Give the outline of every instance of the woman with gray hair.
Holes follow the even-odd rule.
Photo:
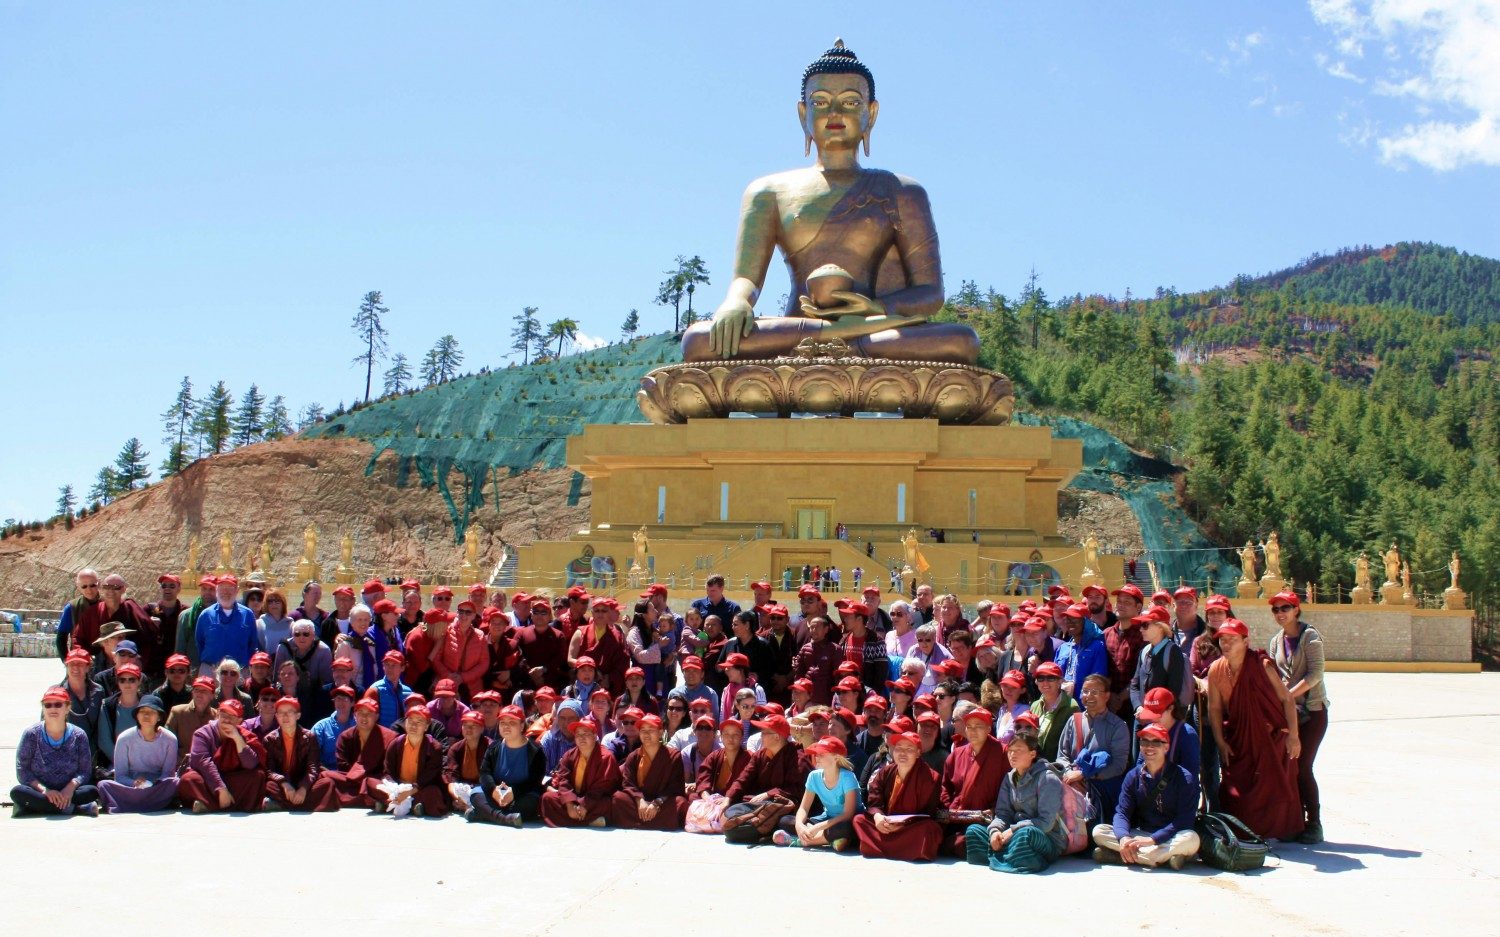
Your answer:
[[[376,652],[376,639],[372,633],[373,615],[371,608],[363,603],[356,603],[349,611],[349,632],[337,638],[337,656],[349,658],[353,664],[353,683],[361,692],[381,677],[381,655]]]
[[[910,604],[903,600],[897,600],[891,604],[888,614],[891,619],[892,627],[885,637],[887,652],[890,657],[904,659],[915,645],[917,637],[916,632],[917,618]]]
[[[906,655],[907,660],[919,661],[925,668],[920,684],[917,688],[917,695],[932,692],[938,681],[938,676],[932,668],[950,658],[949,652],[937,641],[939,626],[935,623],[929,623],[915,629],[916,637],[914,648]]]

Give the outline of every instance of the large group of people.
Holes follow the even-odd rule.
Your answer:
[[[144,605],[127,596],[125,579],[84,569],[58,631],[64,678],[42,695],[42,720],[20,736],[13,803],[16,814],[367,810],[501,825],[602,826],[719,834],[729,840],[925,861],[946,854],[1006,872],[1041,872],[1062,855],[1091,851],[1096,862],[1180,867],[1200,849],[1194,821],[1201,810],[1229,812],[1266,838],[1316,843],[1323,837],[1314,762],[1327,725],[1322,643],[1290,591],[1268,600],[1281,631],[1260,651],[1224,596],[1200,597],[1190,586],[1148,596],[1130,583],[1110,592],[1091,584],[1076,599],[1060,586],[1016,605],[983,600],[970,621],[958,599],[921,585],[914,599],[883,603],[877,584],[830,604],[815,583],[801,586],[790,606],[757,581],[749,609],[726,597],[722,577],[710,577],[705,594],[674,610],[666,585],[653,584],[627,605],[576,586],[557,596],[469,587],[462,595],[411,580],[336,586],[325,609],[322,584],[308,581],[296,597],[230,576],[201,578],[197,597],[184,603],[177,576],[158,577],[159,596]]]

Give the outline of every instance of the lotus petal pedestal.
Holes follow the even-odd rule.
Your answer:
[[[933,418],[945,425],[1008,425],[1016,402],[1012,382],[1002,374],[973,366],[931,361],[897,361],[844,355],[841,342],[799,347],[797,355],[766,360],[693,362],[660,367],[643,376],[637,398],[642,413],[655,424],[674,424],[702,418],[723,418],[734,412],[788,416],[799,413],[851,416],[858,412],[899,412],[908,418]]]

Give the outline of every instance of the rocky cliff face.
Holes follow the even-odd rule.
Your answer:
[[[384,453],[367,476],[372,447],[359,439],[291,439],[251,446],[194,463],[180,475],[122,498],[66,531],[62,527],[0,541],[0,606],[54,609],[73,596],[72,572],[85,566],[125,575],[133,595],[144,601],[155,595],[154,578],[161,572],[183,570],[191,535],[201,543],[200,565],[209,570],[218,563],[219,537],[227,530],[233,538],[233,566],[243,571],[264,540],[270,542],[272,578],[288,585],[303,550],[303,529],[312,523],[319,532],[318,559],[328,580],[339,560],[339,541],[346,532],[354,538],[354,565],[362,576],[397,574],[432,579],[436,573],[451,579],[463,559],[446,504],[438,490],[413,484],[398,488],[397,455]],[[588,484],[575,506],[567,503],[572,471],[566,468],[528,472],[493,481],[471,523],[479,530],[479,561],[486,571],[499,560],[502,545],[563,538],[588,524]]]

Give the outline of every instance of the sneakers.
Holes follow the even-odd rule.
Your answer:
[[[1096,846],[1093,850],[1092,855],[1095,861],[1100,864],[1123,864],[1123,861],[1117,851],[1100,846]]]
[[[199,800],[195,800],[190,807],[193,814],[204,814],[208,813],[210,809],[208,804],[206,802]]]
[[[849,845],[849,840],[846,838],[839,838],[832,841],[830,845],[834,851],[840,853],[846,851]]]
[[[74,806],[74,813],[79,816],[90,817],[97,817],[99,813],[98,803],[90,803]]]
[[[264,798],[262,805],[262,812],[282,812],[286,810],[286,806],[279,801],[269,798]]]
[[[800,840],[787,831],[778,829],[772,835],[772,843],[777,846],[787,847],[796,846],[800,846]]]
[[[478,822],[480,819],[475,808],[471,806],[464,810],[462,815],[466,822],[471,823]]]
[[[1174,871],[1183,869],[1186,864],[1188,857],[1180,854],[1169,856],[1168,863],[1169,867]]]
[[[425,815],[425,807],[420,803],[416,803],[412,809],[413,816],[424,817]]]
[[[596,828],[603,828],[607,826],[607,822],[605,817],[601,816],[596,818],[588,824],[589,827]]]
[[[1321,844],[1324,840],[1323,831],[1320,823],[1314,822],[1307,825],[1302,833],[1298,835],[1297,842],[1308,845]]]
[[[508,813],[498,815],[498,821],[503,825],[508,825],[518,829],[523,828],[523,817],[518,813]]]

